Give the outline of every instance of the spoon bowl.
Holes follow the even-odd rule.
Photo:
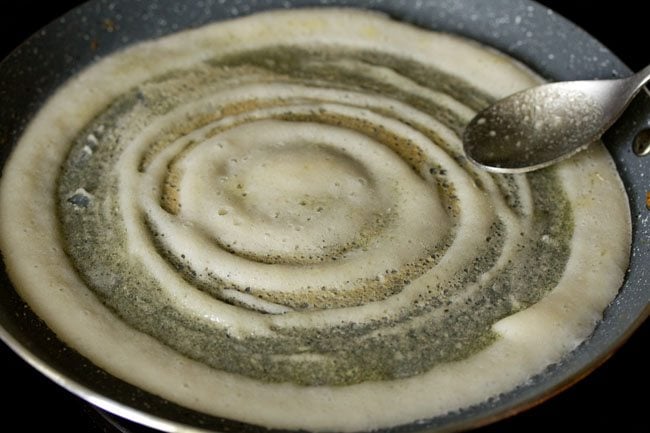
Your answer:
[[[517,93],[498,101],[477,114],[466,127],[463,138],[464,152],[470,160],[489,171],[503,173],[523,173],[543,168],[574,155],[599,139],[602,135],[620,116],[633,98],[650,78],[650,65],[638,73],[623,79],[561,82],[537,86]]]

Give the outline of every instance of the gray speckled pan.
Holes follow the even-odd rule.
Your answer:
[[[534,3],[523,0],[441,0],[437,1],[405,0],[304,0],[286,1],[264,0],[229,1],[199,0],[173,1],[93,0],[46,27],[0,64],[0,158],[4,162],[28,121],[57,86],[96,59],[128,44],[210,22],[274,8],[328,5],[361,7],[383,11],[398,19],[421,26],[468,36],[510,54],[551,80],[603,78],[629,74],[629,70],[611,53],[591,37],[567,21]],[[395,428],[395,432],[455,430],[482,425],[528,407],[566,387],[600,364],[647,317],[650,310],[650,241],[650,213],[645,204],[648,185],[643,174],[650,174],[650,158],[639,158],[633,154],[631,144],[636,134],[650,124],[650,97],[643,93],[637,98],[617,125],[606,135],[605,140],[614,157],[628,192],[633,220],[633,249],[630,266],[625,284],[592,337],[558,365],[553,366],[516,391],[467,410],[424,422]],[[217,431],[268,431],[260,428],[193,412],[146,393],[99,370],[81,356],[63,346],[20,300],[3,272],[0,276],[3,288],[0,292],[0,337],[32,365],[74,393],[111,412],[159,429],[174,431],[184,426]],[[31,83],[31,90],[16,83]],[[103,21],[111,28],[96,26]],[[33,62],[36,52],[41,62]]]

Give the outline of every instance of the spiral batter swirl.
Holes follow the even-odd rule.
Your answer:
[[[53,196],[59,245],[75,279],[132,332],[193,365],[209,377],[224,377],[257,390],[283,389],[289,403],[301,406],[306,390],[329,389],[347,396],[339,399],[308,394],[325,407],[338,407],[383,383],[421,400],[410,411],[380,415],[381,403],[357,421],[351,415],[344,426],[300,416],[276,421],[271,398],[261,391],[258,398],[270,407],[257,418],[233,409],[237,395],[226,397],[227,410],[194,397],[200,410],[285,428],[354,429],[389,425],[450,410],[511,388],[582,340],[620,283],[621,269],[611,273],[600,301],[585,301],[589,308],[556,349],[539,349],[541,362],[517,362],[529,340],[504,347],[484,367],[507,355],[512,379],[486,373],[485,391],[474,391],[460,403],[426,398],[409,382],[456,368],[443,381],[492,367],[470,368],[480,358],[518,337],[526,325],[507,325],[524,312],[533,315],[565,288],[586,280],[567,276],[602,266],[608,252],[595,261],[576,246],[589,230],[597,250],[611,244],[612,237],[623,240],[612,254],[625,249],[625,228],[606,234],[591,215],[594,204],[621,191],[607,156],[598,149],[579,157],[577,168],[549,169],[526,175],[495,175],[477,169],[464,158],[459,137],[474,113],[497,98],[538,79],[499,55],[454,37],[421,31],[369,14],[334,11],[299,11],[268,14],[198,30],[115,56],[117,64],[98,65],[100,83],[111,73],[125,77],[125,82],[94,99],[93,77],[78,82],[93,107],[57,144],[59,164],[46,188]],[[550,325],[541,325],[524,335],[554,335]],[[155,382],[156,392],[181,401],[164,386]],[[348,22],[348,31],[335,33],[340,18]],[[412,40],[414,49],[400,51],[402,39]],[[593,174],[615,180],[611,185],[594,181]],[[283,22],[289,30],[281,36],[272,29]],[[431,46],[433,61],[424,60]],[[487,64],[485,76],[475,74]]]
[[[469,165],[461,153],[458,135],[466,118],[490,98],[453,77],[394,56],[342,47],[313,47],[277,47],[212,58],[196,66],[147,81],[119,98],[90,124],[74,145],[59,179],[59,206],[68,252],[90,287],[127,322],[191,357],[217,368],[269,381],[293,381],[303,384],[345,384],[410,376],[427,370],[437,363],[465,357],[492,340],[491,325],[497,320],[533,303],[557,283],[566,260],[572,227],[571,210],[552,172],[521,178],[488,176]]]

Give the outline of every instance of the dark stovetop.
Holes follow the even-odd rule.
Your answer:
[[[482,433],[497,432],[552,431],[567,425],[580,425],[582,431],[606,431],[647,432],[649,424],[647,391],[650,387],[650,356],[643,346],[650,340],[650,322],[646,322],[610,360],[576,385],[546,402],[523,413],[478,430]],[[26,432],[43,432],[54,431],[96,433],[130,432],[135,433],[150,433],[155,431],[125,422],[118,428],[111,424],[90,405],[51,382],[20,359],[0,342],[0,381],[3,398],[2,421],[6,426],[19,426],[18,430]],[[572,2],[557,0],[540,1],[578,24],[610,48],[633,70],[640,70],[649,59],[647,46],[635,39],[640,35],[647,36],[646,17],[635,9],[631,0],[619,0],[612,8],[612,3]],[[79,0],[59,0],[51,2],[32,1],[8,2],[3,6],[0,21],[2,36],[0,40],[0,58],[41,27],[79,3]]]

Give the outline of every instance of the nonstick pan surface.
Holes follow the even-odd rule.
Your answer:
[[[521,429],[529,427],[557,426],[561,419],[580,419],[585,427],[592,426],[602,428],[620,426],[624,418],[641,428],[643,420],[642,402],[636,401],[626,390],[647,388],[649,375],[644,367],[649,359],[640,348],[643,341],[647,341],[648,327],[646,323],[610,361],[577,385],[539,407],[487,428],[502,432],[504,428]],[[62,428],[74,431],[69,422],[92,422],[84,420],[87,416],[78,399],[42,377],[3,346],[0,361],[6,378],[10,380],[20,376],[25,378],[13,381],[16,385],[5,391],[7,396],[16,395],[13,403],[3,411],[21,424],[26,431],[44,420],[51,429]],[[629,49],[632,43],[617,45],[622,38],[633,42],[633,31],[627,39],[621,33],[623,29],[634,30],[634,21],[629,8],[619,6],[615,11],[607,11],[607,21],[600,28],[597,21],[598,14],[587,14],[578,8],[549,2],[549,6],[553,7],[590,31],[634,70],[639,69],[645,60],[642,52],[638,55]],[[95,26],[97,35],[107,37],[107,44],[100,39],[97,46],[99,52],[118,47],[127,33],[126,43],[130,41],[128,26],[123,25],[118,29],[111,29],[109,23],[97,16],[92,19],[90,14],[88,26]],[[607,137],[612,141],[630,141],[620,136],[631,136],[633,131],[648,123],[648,115],[630,113],[623,119],[619,128]],[[551,79],[578,78],[594,78],[588,75],[591,71],[565,71],[566,76],[557,76],[559,65],[549,65],[554,71],[546,71],[535,60],[546,52],[529,53],[527,58],[520,58],[534,67],[542,68],[542,73]],[[621,342],[640,315],[632,310],[620,313],[626,323],[604,340],[616,340],[598,357],[599,361]],[[25,27],[18,26],[24,32],[16,40],[21,39],[61,12],[43,9],[35,14],[37,18],[27,16]],[[25,94],[34,96],[34,101],[42,101],[52,89],[32,81],[16,85],[25,87]],[[78,59],[73,57],[58,64],[53,86],[79,67]],[[636,242],[646,242],[646,263],[647,259],[647,227],[641,228],[636,225]],[[553,34],[546,34],[542,43],[551,45],[551,49],[561,50],[565,47],[553,46]],[[647,302],[649,289],[647,284],[638,288],[646,296],[637,298],[635,302]],[[57,57],[57,44],[53,41],[47,47],[54,51],[42,55]],[[589,44],[594,41],[586,35],[577,34],[580,44],[585,39]],[[647,111],[647,105],[637,103],[632,109]],[[616,15],[626,11],[625,22],[617,21]],[[606,78],[607,71],[600,70],[595,72],[601,78]],[[645,161],[645,172],[650,174],[650,161]],[[610,53],[605,52],[601,56],[617,61]],[[418,21],[417,17],[407,15],[406,19]],[[101,11],[106,13],[109,2],[101,3],[106,8]],[[144,3],[132,2],[136,9]],[[606,39],[615,34],[621,39]],[[74,25],[69,21],[58,26]],[[621,74],[628,72],[623,68],[618,68]],[[57,3],[57,7],[63,8],[65,3]],[[3,159],[7,144],[3,143]],[[34,69],[45,65],[33,64]],[[13,24],[18,25],[18,20],[11,20]],[[74,21],[74,13],[68,19]],[[567,40],[555,42],[567,44]],[[566,24],[571,31],[575,28]],[[650,189],[646,179],[645,187]],[[578,377],[573,376],[567,383]],[[26,119],[16,119],[20,123]]]

